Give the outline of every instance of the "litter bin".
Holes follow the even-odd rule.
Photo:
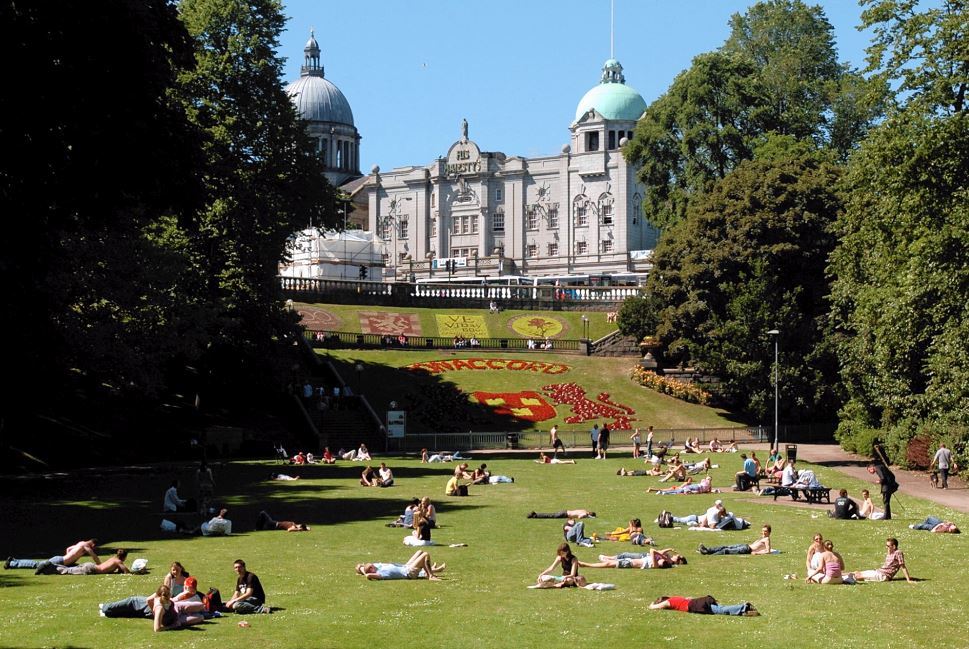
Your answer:
[[[519,433],[507,433],[506,438],[506,448],[511,449],[518,449],[520,440]]]
[[[508,347],[508,340],[506,339],[501,339],[500,342],[500,348],[505,349],[509,348]]]
[[[797,444],[787,444],[786,447],[786,458],[792,462],[796,462],[797,458]]]

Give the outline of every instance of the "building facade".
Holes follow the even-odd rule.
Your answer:
[[[641,216],[643,190],[636,178],[636,168],[626,163],[621,151],[646,107],[642,97],[625,83],[620,62],[610,59],[604,64],[601,81],[580,100],[570,129],[571,141],[557,156],[526,158],[484,151],[469,137],[467,121],[462,124],[460,136],[450,147],[446,155],[425,166],[402,167],[383,173],[376,165],[357,195],[366,203],[370,229],[387,243],[385,277],[392,279],[421,278],[445,273],[462,278],[512,274],[531,276],[626,273],[647,270],[649,253],[656,243],[657,233]]]

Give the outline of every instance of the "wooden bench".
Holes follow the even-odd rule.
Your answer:
[[[807,503],[819,504],[823,501],[831,505],[830,494],[832,488],[822,487],[810,487],[806,488],[796,487],[776,487],[773,495],[775,502],[780,495],[790,495],[792,500],[799,501],[799,495],[803,495]],[[783,492],[786,488],[787,493]]]

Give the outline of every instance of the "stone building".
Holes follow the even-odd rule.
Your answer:
[[[579,101],[570,129],[570,143],[557,155],[529,158],[484,151],[469,136],[469,126],[464,120],[459,137],[444,155],[428,165],[403,167],[384,172],[375,166],[368,178],[357,186],[357,201],[365,201],[370,228],[387,243],[385,278],[436,277],[448,267],[448,274],[476,278],[507,274],[533,276],[624,273],[648,270],[649,251],[655,246],[657,233],[641,216],[643,190],[636,178],[636,169],[622,157],[622,149],[647,105],[641,96],[625,83],[621,63],[611,58],[604,65],[600,82]]]

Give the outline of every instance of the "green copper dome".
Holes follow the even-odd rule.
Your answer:
[[[646,103],[638,92],[625,84],[621,63],[614,59],[609,59],[604,63],[601,83],[587,92],[580,101],[577,107],[575,117],[576,122],[591,109],[596,109],[605,119],[637,121],[647,107]]]

